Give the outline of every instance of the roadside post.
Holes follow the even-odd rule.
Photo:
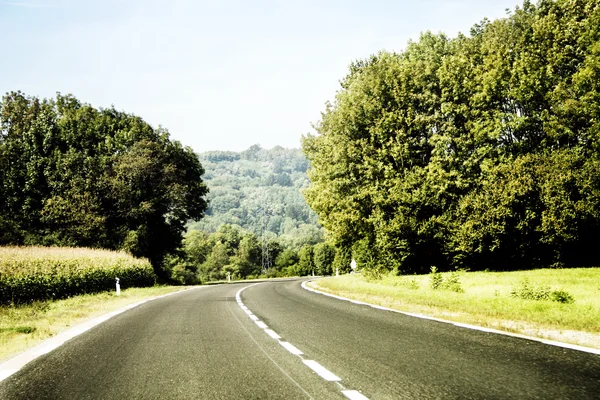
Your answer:
[[[227,272],[227,282],[231,282],[231,273],[229,272]]]
[[[353,273],[356,272],[357,265],[355,260],[353,258],[350,264],[351,268]]]
[[[119,283],[120,281],[118,277],[116,279],[116,295],[119,296],[120,296],[120,283]]]

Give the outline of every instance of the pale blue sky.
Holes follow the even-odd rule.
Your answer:
[[[198,152],[209,150],[243,150],[256,143],[268,148],[275,146],[299,147],[301,135],[312,131],[311,123],[318,121],[326,101],[333,99],[351,61],[367,57],[381,50],[401,51],[409,39],[417,39],[423,31],[443,32],[452,37],[459,32],[468,33],[471,26],[485,17],[492,19],[504,17],[507,9],[522,4],[517,0],[304,0],[300,1],[260,0],[195,1],[191,0],[0,0],[0,93],[16,90],[40,97],[52,97],[57,92],[74,94],[79,99],[96,107],[114,107],[140,116],[153,125],[166,127],[174,138]]]

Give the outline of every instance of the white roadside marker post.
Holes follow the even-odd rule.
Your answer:
[[[227,272],[227,282],[231,282],[231,273],[229,272]]]
[[[120,296],[120,286],[119,279],[117,276],[116,281],[116,295],[119,296]]]
[[[336,267],[336,276],[339,276],[339,269],[340,268]]]

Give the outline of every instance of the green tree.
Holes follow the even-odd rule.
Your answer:
[[[204,276],[204,280],[219,280],[225,278],[225,274],[223,269],[225,266],[230,264],[230,259],[227,246],[221,242],[216,242],[205,262],[200,267],[201,274]]]
[[[289,275],[294,275],[297,270],[297,265],[299,260],[297,252],[291,248],[287,248],[280,253],[275,260],[275,265],[278,270],[283,272]]]
[[[261,271],[262,251],[260,244],[256,236],[250,233],[246,233],[239,242],[239,246],[237,251],[235,265],[236,263],[238,273],[241,278],[245,278],[250,275],[259,275]]]
[[[314,251],[312,245],[306,244],[299,250],[298,255],[298,267],[297,271],[300,276],[310,275],[315,271],[314,256]]]
[[[400,53],[383,52],[352,64],[332,105],[328,104],[315,128],[317,133],[303,138],[303,149],[310,163],[310,187],[305,191],[306,199],[340,249],[351,249],[360,267],[426,274],[432,265],[441,270],[458,267],[479,268],[503,268],[550,265],[588,265],[598,257],[591,253],[588,238],[596,234],[595,194],[598,188],[593,166],[598,158],[599,74],[600,8],[595,0],[542,0],[536,5],[527,1],[504,18],[494,21],[485,20],[473,27],[470,36],[460,35],[454,39],[426,33]]]
[[[314,264],[317,274],[322,275],[332,275],[332,268],[335,257],[336,252],[334,247],[327,243],[323,242],[318,244],[314,246]]]
[[[84,246],[127,250],[138,256],[149,258],[159,278],[168,279],[168,273],[161,268],[165,256],[176,252],[180,245],[187,220],[201,218],[206,207],[205,197],[207,189],[201,178],[204,171],[197,157],[191,149],[171,140],[167,131],[153,128],[140,118],[111,108],[97,110],[71,96],[56,95],[56,99],[44,100],[26,96],[20,92],[12,92],[5,95],[0,105],[0,162],[3,166],[1,187],[3,198],[0,214],[8,229],[0,235],[3,243]]]

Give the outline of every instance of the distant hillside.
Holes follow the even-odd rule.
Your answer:
[[[200,153],[199,157],[206,172],[203,178],[210,190],[208,195],[209,205],[205,218],[191,225],[189,229],[196,229],[214,233],[222,224],[232,224],[259,235],[265,230],[271,236],[276,237],[284,244],[295,247],[308,243],[314,244],[322,240],[323,233],[317,222],[317,217],[304,200],[301,190],[309,185],[306,173],[308,162],[301,150],[278,147],[269,150],[263,149],[257,144],[242,152],[216,151]]]

